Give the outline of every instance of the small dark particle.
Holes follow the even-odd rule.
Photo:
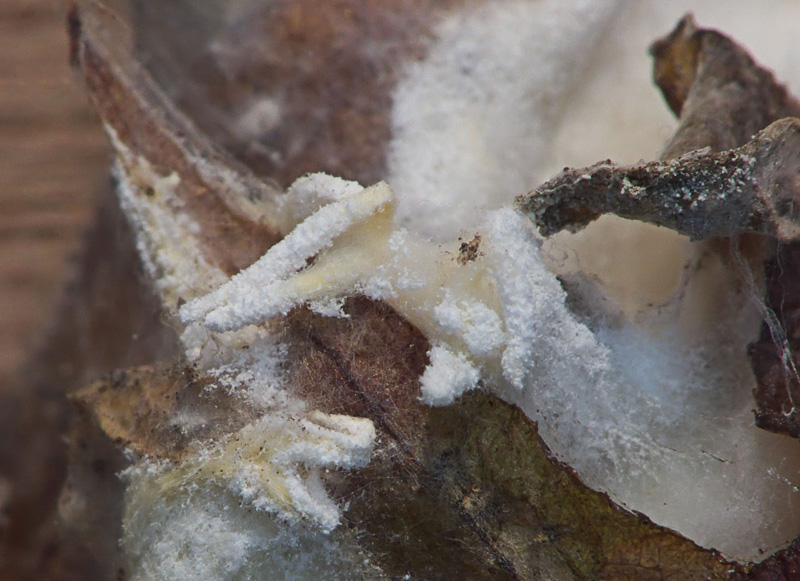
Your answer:
[[[469,262],[473,261],[483,254],[479,252],[479,248],[481,240],[481,236],[476,234],[474,238],[471,241],[467,242],[462,241],[459,249],[459,253],[456,259],[459,265],[465,265]]]

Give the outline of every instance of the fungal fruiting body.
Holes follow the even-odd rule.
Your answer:
[[[282,368],[287,348],[279,322],[301,305],[327,317],[344,317],[343,300],[358,295],[385,302],[429,340],[428,364],[419,378],[419,400],[430,406],[450,406],[467,392],[483,389],[520,408],[537,427],[548,448],[590,487],[607,493],[615,502],[743,563],[757,558],[760,551],[786,545],[800,530],[797,483],[800,454],[796,441],[755,428],[750,411],[753,380],[744,351],[761,324],[758,304],[721,262],[684,237],[646,225],[603,217],[582,232],[543,238],[526,215],[512,207],[512,200],[545,179],[553,164],[586,164],[613,154],[603,131],[611,133],[617,117],[634,128],[619,157],[656,149],[672,120],[641,105],[643,89],[600,80],[595,69],[619,72],[607,54],[630,52],[635,39],[652,37],[640,6],[621,12],[619,2],[529,2],[510,0],[459,9],[442,18],[427,57],[409,65],[395,88],[386,182],[362,185],[318,172],[301,178],[273,202],[271,218],[285,236],[252,265],[231,276],[203,261],[196,225],[184,217],[182,203],[169,197],[181,178],[160,174],[115,139],[121,168],[120,196],[139,233],[139,249],[170,309],[178,312],[187,361],[222,387],[249,401],[259,416],[225,440],[195,451],[179,471],[143,459],[132,469],[127,531],[137,531],[147,523],[145,504],[165,494],[190,496],[208,481],[242,503],[293,524],[312,525],[296,538],[321,547],[318,532],[335,530],[342,512],[317,477],[324,468],[356,469],[369,463],[377,430],[369,419],[318,413],[287,384]],[[170,526],[190,521],[194,510],[203,510],[220,535],[233,535],[223,514],[237,509],[227,504],[170,513]],[[586,109],[592,98],[579,88],[583,72],[589,87],[601,85],[614,110],[605,116]],[[125,533],[144,563],[154,559],[132,534]],[[244,555],[258,542],[255,537],[237,540]],[[141,196],[146,181],[164,195]],[[178,225],[177,237],[163,234]]]

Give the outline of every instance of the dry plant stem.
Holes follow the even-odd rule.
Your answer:
[[[680,117],[680,126],[660,157],[665,161],[627,167],[619,167],[608,161],[583,169],[566,169],[562,174],[516,200],[519,207],[528,214],[546,236],[564,229],[578,230],[606,212],[667,227],[696,239],[736,236],[750,231],[791,239],[797,234],[795,205],[798,143],[796,121],[779,119],[800,116],[800,105],[769,71],[757,65],[744,49],[717,31],[697,28],[691,15],[684,17],[671,34],[653,44],[651,51],[655,59],[654,76],[672,110]]]
[[[667,227],[692,238],[729,237],[755,232],[792,240],[800,231],[797,177],[800,161],[800,122],[791,118],[774,122],[743,147],[710,155],[702,150],[673,160],[623,168],[604,161],[588,168],[569,169],[518,201],[519,207],[534,220],[545,237],[565,229],[577,231],[606,212]]]

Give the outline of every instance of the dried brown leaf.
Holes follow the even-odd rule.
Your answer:
[[[180,461],[187,452],[203,442],[241,428],[247,420],[253,417],[241,401],[226,394],[221,390],[207,389],[212,380],[199,376],[188,367],[162,368],[146,366],[127,370],[118,370],[72,394],[70,398],[81,414],[92,414],[100,429],[119,447],[141,456]],[[190,428],[178,420],[182,417],[195,417],[204,419]]]
[[[390,577],[410,574],[415,578],[524,579],[659,579],[673,574],[682,579],[724,579],[739,569],[714,552],[700,548],[674,532],[650,523],[645,517],[618,508],[606,495],[588,489],[570,469],[554,460],[529,419],[516,408],[488,395],[465,396],[453,405],[434,409],[418,401],[418,378],[427,362],[428,341],[387,306],[357,297],[343,306],[348,318],[326,318],[301,308],[290,317],[294,355],[289,366],[293,385],[323,411],[369,417],[379,430],[379,446],[369,466],[356,473],[330,475],[329,486],[347,505],[345,523]]]
[[[694,150],[710,147],[712,152],[720,152],[742,146],[759,131],[781,118],[800,116],[800,104],[774,77],[772,72],[758,65],[747,52],[730,38],[716,30],[698,28],[690,13],[680,21],[672,33],[652,45],[650,51],[654,58],[654,79],[672,110],[680,119],[680,126],[662,154],[660,159],[672,159]]]
[[[405,62],[422,57],[432,37],[436,13],[463,5],[465,0],[328,0],[323,11],[315,0],[239,1],[234,22],[225,20],[227,0],[205,0],[202,11],[192,0],[157,2],[134,0],[132,24],[136,31],[135,53],[160,84],[168,89],[170,97],[189,114],[198,127],[258,173],[286,187],[306,173],[322,171],[367,185],[385,178],[387,145],[391,136],[391,93]]]
[[[236,162],[212,143],[175,107],[149,75],[124,48],[122,24],[94,2],[80,3],[80,38],[76,41],[87,82],[103,121],[133,156],[120,158],[140,197],[152,196],[155,188],[132,167],[141,159],[147,160],[159,176],[176,175],[180,180],[175,190],[182,205],[172,211],[183,212],[203,227],[196,234],[206,260],[228,274],[235,273],[255,260],[280,237],[276,206],[280,192],[258,180],[241,164]]]

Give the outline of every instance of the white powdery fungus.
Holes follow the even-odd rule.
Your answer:
[[[585,325],[579,323],[566,307],[566,294],[554,276],[547,269],[539,253],[541,241],[533,232],[529,222],[512,209],[501,209],[489,215],[486,250],[489,267],[495,279],[506,328],[506,345],[501,357],[504,378],[519,391],[529,386],[534,376],[540,378],[551,376],[556,380],[570,384],[574,383],[573,373],[586,373],[579,381],[592,381],[605,369],[607,353]]]
[[[438,40],[426,60],[410,66],[395,95],[389,182],[399,193],[397,216],[391,191],[385,183],[367,188],[317,173],[297,181],[278,211],[282,232],[291,232],[259,261],[211,293],[181,308],[186,348],[207,368],[229,364],[221,374],[240,386],[254,379],[240,375],[247,362],[231,354],[249,328],[304,303],[336,317],[342,297],[360,293],[387,302],[431,340],[430,364],[421,378],[421,399],[432,405],[445,405],[481,383],[537,421],[546,444],[592,487],[608,492],[619,503],[735,559],[749,561],[788,542],[800,529],[798,442],[754,428],[750,411],[753,381],[744,352],[758,325],[757,313],[719,271],[719,264],[704,264],[681,294],[671,295],[680,276],[661,276],[658,271],[679,272],[694,252],[688,241],[668,233],[667,244],[642,243],[655,229],[607,219],[577,235],[542,241],[522,216],[509,209],[481,213],[484,208],[499,208],[546,177],[546,168],[588,164],[601,158],[653,154],[674,127],[649,84],[649,70],[615,65],[614,50],[633,49],[630,39],[645,38],[636,51],[670,27],[685,6],[647,2],[627,10],[602,43],[597,45],[619,2],[506,1],[470,8],[441,23]],[[260,456],[242,458],[234,445],[221,468],[224,488],[278,513],[302,515],[326,528],[334,525],[334,510],[313,478],[265,484],[259,475]],[[573,312],[553,271],[561,268],[559,254],[569,260],[569,271],[594,281],[607,309]],[[461,229],[481,230],[481,254],[462,264],[454,258]],[[317,464],[331,444],[313,437],[285,456]],[[368,446],[334,446],[336,461],[352,467],[368,460]],[[642,14],[651,9],[670,13],[658,30],[641,32],[654,23]],[[234,529],[216,518],[227,511],[212,504],[221,536]],[[701,1],[703,9],[719,15],[737,12]],[[652,296],[671,299],[660,308],[647,309]],[[590,89],[577,90],[580,72],[587,71]],[[194,517],[191,511],[174,515],[171,526]],[[273,468],[284,456],[274,453],[263,461]],[[649,90],[655,105],[650,109],[639,105]],[[280,443],[281,434],[264,427],[259,431]],[[626,86],[633,74],[649,88]],[[586,95],[601,94],[604,108]],[[452,241],[440,248],[428,238]],[[164,534],[173,549],[175,533]]]
[[[464,354],[456,354],[447,346],[439,344],[432,347],[429,352],[430,363],[420,378],[421,390],[421,400],[432,406],[448,405],[465,392],[476,388],[481,377],[480,373]]]
[[[757,558],[761,547],[771,549],[791,541],[800,526],[800,498],[797,491],[799,458],[797,442],[754,427],[751,412],[752,377],[747,368],[745,348],[738,318],[717,321],[714,329],[690,344],[677,329],[663,330],[673,318],[669,311],[646,325],[595,320],[591,330],[568,310],[565,294],[540,258],[541,242],[529,233],[522,217],[503,209],[495,214],[486,235],[487,261],[496,261],[495,271],[509,339],[501,364],[507,383],[494,383],[494,389],[500,397],[519,406],[538,425],[541,435],[558,458],[572,466],[589,486],[606,491],[620,504],[644,513],[654,521],[679,531],[702,545],[716,548],[731,557],[745,561]]]
[[[145,158],[134,154],[117,136],[115,130],[107,124],[106,131],[114,146],[117,156],[117,166],[114,172],[118,182],[117,191],[122,209],[135,226],[137,249],[147,271],[160,294],[164,305],[175,306],[180,299],[187,300],[206,294],[228,278],[221,270],[205,261],[197,236],[200,226],[183,211],[184,202],[174,192],[180,181],[176,173],[164,176],[159,175]]]
[[[326,304],[356,293],[386,301],[440,346],[432,352],[435,364],[426,373],[424,394],[438,404],[448,403],[477,384],[477,368],[498,369],[497,362],[506,339],[490,274],[477,258],[462,265],[448,252],[403,230],[393,230],[394,202],[392,192],[386,184],[381,183],[353,194],[333,197],[334,201],[311,216],[271,249],[256,263],[207,296],[188,303],[180,309],[181,320],[191,327],[199,324],[213,331],[235,331],[247,325],[263,322],[303,303]],[[305,178],[329,183],[329,176],[316,174]],[[354,192],[353,185],[342,182],[347,192]],[[454,361],[461,362],[455,372],[449,368]],[[301,269],[313,258],[313,264]]]
[[[499,315],[485,304],[479,301],[456,301],[449,292],[445,291],[443,301],[434,307],[433,313],[435,321],[441,332],[460,339],[465,345],[469,352],[480,357],[489,357],[496,356],[503,345],[505,338],[503,323]]]
[[[536,419],[547,444],[593,486],[610,492],[616,501],[744,562],[786,543],[800,530],[797,484],[800,465],[798,442],[754,428],[751,414],[753,378],[747,364],[746,345],[757,336],[759,313],[737,289],[734,278],[714,257],[702,256],[688,240],[666,230],[607,217],[575,235],[564,233],[540,244],[522,234],[514,244],[496,244],[484,230],[484,260],[492,263],[507,336],[502,371],[508,383],[485,381]],[[609,157],[624,164],[655,156],[676,126],[652,83],[646,47],[690,9],[704,23],[722,28],[752,47],[760,61],[772,62],[790,85],[799,83],[797,54],[788,29],[800,6],[781,0],[771,3],[771,18],[759,18],[765,4],[747,1],[737,12],[707,1],[628,3],[616,14],[612,3],[497,2],[459,14],[441,25],[439,39],[425,61],[410,66],[395,95],[389,183],[398,191],[399,221],[404,227],[441,240],[481,223],[481,209],[499,207],[567,165],[584,166]],[[596,297],[584,320],[577,321],[564,305],[565,295],[541,265],[583,279],[576,296]],[[495,237],[509,239],[510,227],[499,231],[495,216]],[[525,270],[542,274],[538,282],[525,280]],[[702,260],[702,265],[687,280],[685,271]],[[517,50],[541,43],[541,50]],[[608,22],[607,34],[594,36]]]
[[[489,213],[481,232],[481,252],[469,261],[456,261],[453,254],[403,230],[392,231],[393,197],[387,185],[378,184],[379,198],[371,187],[322,207],[249,269],[207,297],[185,305],[180,313],[185,323],[210,323],[214,329],[236,330],[239,326],[265,321],[307,301],[335,301],[357,292],[386,301],[431,340],[430,364],[421,378],[421,399],[432,405],[446,405],[481,383],[537,421],[541,434],[554,453],[574,468],[589,486],[608,492],[617,502],[743,562],[757,557],[758,549],[778,547],[795,537],[800,521],[793,508],[800,499],[796,490],[798,459],[797,442],[754,428],[748,405],[752,379],[747,370],[743,343],[729,339],[741,336],[741,319],[719,320],[713,331],[689,343],[676,331],[662,332],[673,315],[652,316],[645,326],[614,318],[580,321],[567,305],[567,294],[541,258],[542,241],[525,217],[508,208]],[[286,267],[280,280],[262,264],[308,265],[316,248],[324,249],[311,264],[294,272]],[[353,213],[338,205],[350,203],[361,210]],[[414,272],[414,285],[407,282],[408,272]],[[287,256],[289,247],[300,254]]]
[[[336,468],[351,469],[365,466],[369,460],[376,435],[371,420],[339,415],[330,415],[315,411],[301,417],[275,413],[266,414],[210,449],[203,450],[185,459],[177,467],[153,465],[145,471],[146,460],[131,470],[131,475],[149,478],[148,493],[167,498],[180,490],[195,490],[211,483],[223,488],[251,508],[275,514],[287,521],[311,523],[324,532],[332,530],[339,523],[339,509],[321,485],[319,470]]]
[[[398,194],[398,223],[437,241],[445,241],[457,237],[462,229],[472,229],[480,223],[480,209],[495,208],[510,201],[516,193],[528,191],[542,181],[542,167],[550,147],[549,140],[563,112],[570,91],[579,82],[607,25],[625,2],[618,0],[499,0],[455,12],[438,25],[437,40],[424,60],[410,64],[395,91],[392,115],[393,137],[390,149],[388,182]]]
[[[278,516],[242,504],[241,496],[215,482],[190,484],[165,491],[161,485],[165,467],[142,463],[124,475],[130,482],[126,496],[122,543],[127,559],[127,569],[132,581],[171,580],[203,581],[213,579],[263,580],[267,571],[270,579],[281,580],[353,579],[370,570],[369,560],[352,537],[338,532],[327,533],[301,522],[287,522]]]
[[[392,196],[386,184],[378,184],[370,188],[343,193],[340,199],[325,206],[301,223],[288,235],[244,273],[237,274],[221,288],[200,299],[191,302],[181,309],[181,318],[186,323],[200,321],[208,328],[216,332],[240,328],[286,312],[297,303],[298,292],[305,300],[314,299],[314,288],[350,288],[356,281],[351,269],[330,265],[306,270],[303,277],[294,277],[289,285],[286,281],[305,265],[306,261],[332,245],[333,240],[373,215],[380,215]],[[327,181],[329,176],[319,175],[318,180]],[[353,248],[353,260],[358,250]],[[347,260],[346,256],[340,256],[340,260]],[[349,232],[349,237],[357,236]]]

